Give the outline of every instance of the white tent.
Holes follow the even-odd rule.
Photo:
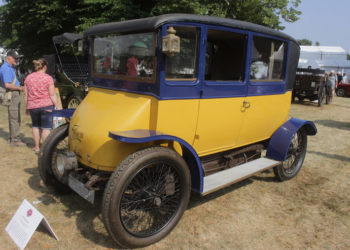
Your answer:
[[[323,69],[327,72],[329,72],[333,70],[336,72],[346,73],[350,73],[350,60],[320,60],[308,59],[310,60],[304,59],[299,59],[299,62],[298,67],[301,68],[306,68],[310,66],[314,69],[318,68]]]
[[[326,46],[300,46],[300,58],[302,59],[306,59],[311,60],[309,59],[322,60],[329,60],[333,59],[338,60],[347,60],[347,53],[344,49],[340,47]]]

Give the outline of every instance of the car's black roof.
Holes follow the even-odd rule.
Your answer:
[[[69,33],[65,33],[63,34],[58,36],[54,36],[53,39],[53,43],[56,44],[72,44],[76,41],[82,39],[83,36],[81,34]]]
[[[276,30],[259,25],[247,22],[236,20],[216,17],[210,16],[187,14],[164,14],[164,15],[140,19],[117,22],[108,23],[96,25],[89,28],[85,31],[84,36],[85,37],[93,35],[99,35],[111,33],[121,32],[125,32],[143,30],[147,30],[155,29],[159,27],[164,24],[174,22],[184,22],[201,23],[228,27],[245,30],[257,32],[277,37],[284,39],[293,41],[297,43],[295,39],[290,36]]]

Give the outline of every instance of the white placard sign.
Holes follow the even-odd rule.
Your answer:
[[[12,239],[21,250],[24,249],[40,223],[58,240],[58,238],[52,229],[44,216],[37,210],[25,199],[24,200],[18,209],[8,225],[5,230],[9,234]]]

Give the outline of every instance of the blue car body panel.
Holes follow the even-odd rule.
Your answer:
[[[288,149],[295,134],[302,126],[305,130],[308,135],[314,135],[317,133],[317,129],[313,122],[295,118],[292,118],[283,124],[272,136],[269,143],[267,150],[266,157],[279,161],[285,161],[287,156]]]

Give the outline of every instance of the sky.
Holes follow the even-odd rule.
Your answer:
[[[350,54],[350,34],[349,30],[350,26],[350,0],[301,0],[301,3],[296,10],[300,10],[303,14],[299,16],[299,20],[293,23],[288,23],[283,20],[281,25],[287,27],[282,31],[296,39],[303,39],[305,38],[312,41],[314,45],[317,40],[321,46],[339,46],[341,47]]]

